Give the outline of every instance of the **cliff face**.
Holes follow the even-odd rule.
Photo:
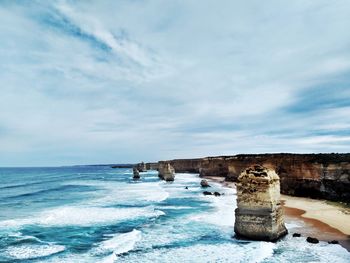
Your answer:
[[[146,169],[149,170],[158,170],[158,162],[155,162],[151,163],[146,163]]]
[[[169,163],[175,168],[176,172],[181,173],[186,173],[184,172],[193,173],[198,173],[200,168],[202,164],[202,160],[204,159],[178,159],[174,160],[170,160]]]
[[[350,204],[350,154],[256,154],[252,155],[240,155],[230,156],[210,157],[198,159],[182,159],[168,161],[174,168],[176,172],[185,172],[200,173],[200,176],[224,176],[229,181],[236,181],[240,173],[248,167],[257,164],[275,170],[280,177],[281,193],[298,196],[303,196],[328,199],[329,200],[344,201]]]

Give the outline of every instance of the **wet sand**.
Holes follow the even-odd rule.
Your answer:
[[[306,218],[302,216],[306,211],[300,209],[288,207],[284,205],[285,223],[302,223],[300,227],[294,228],[290,234],[299,233],[306,238],[308,236],[315,237],[321,241],[325,241],[326,242],[330,241],[335,240],[339,241],[339,245],[340,244],[350,252],[350,237],[337,229],[332,227],[325,223],[319,220],[310,218]]]
[[[282,204],[284,209],[286,223],[295,224],[299,225],[289,234],[299,233],[304,237],[310,236],[318,238],[321,241],[329,241],[336,240],[345,248],[350,252],[350,209],[342,206],[336,205],[336,203],[328,203],[324,200],[317,200],[306,198],[294,197],[285,195],[281,195]],[[211,181],[217,182],[227,187],[235,188],[235,184],[232,182],[227,182],[224,177],[205,176],[205,178]]]

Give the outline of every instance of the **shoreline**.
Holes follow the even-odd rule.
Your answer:
[[[341,246],[342,246],[350,252],[350,208],[344,207],[334,202],[329,202],[325,200],[319,200],[308,198],[290,196],[281,194],[281,199],[286,223],[292,223],[296,221],[301,222],[303,226],[296,228],[294,232],[300,233],[303,237],[312,236],[317,238],[321,241],[328,241],[337,240]],[[219,183],[226,187],[235,188],[235,183],[225,181],[225,177],[207,176],[203,176],[203,178]]]

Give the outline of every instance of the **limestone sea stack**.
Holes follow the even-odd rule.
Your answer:
[[[166,181],[174,181],[175,175],[175,170],[169,163],[165,163],[161,162],[159,164],[158,170],[158,174],[160,178]]]
[[[140,175],[138,169],[135,167],[133,167],[133,179],[140,179]]]
[[[275,241],[288,233],[288,232],[284,224],[284,219],[283,212],[280,201],[280,185],[279,176],[272,170],[259,165],[255,165],[246,169],[239,175],[237,183],[237,207],[235,211],[235,223],[234,230],[237,235],[250,239],[256,240]]]

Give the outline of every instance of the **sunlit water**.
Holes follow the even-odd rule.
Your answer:
[[[212,183],[211,191],[217,191],[225,194],[219,197],[204,196],[199,186],[200,180],[197,175],[185,174],[176,174],[176,182],[168,183],[159,180],[156,172],[141,173],[142,179],[133,182],[131,169],[112,169],[106,166],[81,166],[79,167],[47,168],[0,168],[0,262],[350,262],[350,254],[339,245],[330,245],[324,242],[315,245],[306,243],[304,238],[293,238],[289,235],[277,243],[236,240],[233,236],[234,214],[236,196],[234,190]],[[286,226],[290,229],[294,228],[292,224]]]

